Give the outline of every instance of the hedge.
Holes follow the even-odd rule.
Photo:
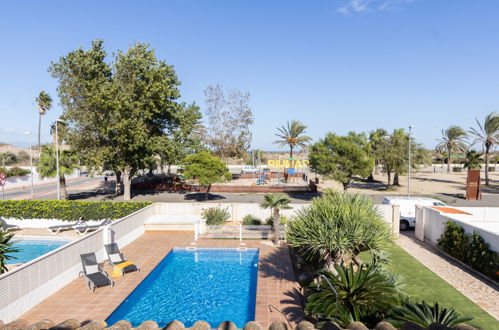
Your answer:
[[[39,218],[48,219],[59,219],[65,221],[74,221],[80,218],[84,220],[97,220],[109,218],[114,219],[118,219],[123,217],[152,204],[152,202],[120,202],[100,201],[96,202],[86,201],[68,201],[46,200],[26,200],[10,201],[0,201],[0,217],[6,218],[29,219],[35,219]]]

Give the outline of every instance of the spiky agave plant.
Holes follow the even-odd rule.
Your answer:
[[[289,224],[287,239],[289,245],[296,248],[299,254],[306,259],[309,257],[319,262],[322,267],[329,267],[333,264],[349,263],[351,259],[359,264],[357,256],[364,251],[379,251],[384,246],[390,244],[393,240],[391,229],[383,220],[370,198],[360,194],[344,194],[334,191],[328,191],[322,196],[314,199],[309,207],[299,210]]]
[[[14,239],[14,234],[0,229],[0,274],[8,271],[6,262],[16,258],[11,255],[21,250],[15,247],[14,248],[14,244],[18,242]]]
[[[340,325],[346,327],[353,321],[359,321],[373,325],[385,318],[392,308],[400,303],[401,297],[399,279],[376,264],[363,265],[357,268],[351,263],[349,266],[335,265],[334,269],[337,274],[327,270],[322,271],[318,274],[324,275],[325,279],[321,281],[318,288],[315,283],[310,285],[309,292],[315,292],[310,295],[305,309],[309,313],[317,318],[335,321]],[[336,295],[331,286],[337,291],[337,302]]]
[[[465,323],[471,321],[471,317],[460,316],[454,309],[443,307],[435,302],[432,306],[424,301],[418,303],[414,303],[406,300],[403,305],[395,307],[392,311],[392,317],[393,317],[399,320],[415,324],[421,327],[426,328],[435,323],[448,327],[453,327],[460,323]]]

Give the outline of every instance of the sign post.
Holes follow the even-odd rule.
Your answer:
[[[6,174],[2,172],[0,172],[0,185],[2,188],[2,200],[4,200],[4,188],[6,181]]]

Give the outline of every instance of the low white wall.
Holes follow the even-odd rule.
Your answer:
[[[271,209],[263,209],[256,203],[156,203],[156,215],[177,216],[181,215],[190,216],[201,216],[206,209],[216,207],[226,208],[229,212],[231,216],[229,220],[235,222],[241,222],[246,215],[252,215],[264,220],[271,216]],[[376,206],[385,221],[390,224],[392,223],[392,205],[381,205],[376,205]],[[311,204],[299,204],[295,203],[290,205],[291,209],[285,209],[280,211],[281,214],[289,217],[293,216],[296,212],[310,205]]]
[[[4,187],[6,189],[15,188],[23,186],[31,186],[31,174],[26,174],[28,175],[22,176],[10,177],[6,179],[6,183]],[[37,171],[35,167],[33,167],[33,185],[51,183],[56,183],[56,178],[41,178]],[[70,175],[65,175],[66,179],[74,178],[79,177],[80,171],[76,170]],[[31,168],[28,166],[23,166],[19,167],[31,172]],[[13,167],[7,166],[6,168],[9,169]]]
[[[499,253],[499,232],[495,231],[497,228],[495,214],[498,214],[499,208],[455,208],[472,214],[470,215],[464,215],[444,213],[429,207],[424,207],[422,210],[416,213],[416,236],[418,239],[428,241],[436,245],[443,231],[447,221],[452,221],[464,228],[466,233],[471,234],[475,231],[479,233],[484,240],[489,244],[491,249]]]
[[[47,228],[52,226],[65,225],[71,224],[77,221],[64,221],[56,219],[26,219],[4,218],[0,217],[4,220],[9,224],[18,226],[21,228]],[[90,220],[85,222],[85,224],[90,225],[96,225],[100,224],[103,220]]]

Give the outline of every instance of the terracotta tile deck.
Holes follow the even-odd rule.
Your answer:
[[[88,320],[105,320],[118,306],[173,248],[191,246],[193,234],[189,232],[156,232],[150,231],[145,234],[124,248],[123,252],[129,260],[136,262],[141,267],[141,272],[130,273],[123,277],[115,279],[115,287],[98,288],[93,294],[86,286],[86,282],[82,279],[77,279],[43,301],[21,317],[32,323],[45,319],[50,319],[57,323],[69,319],[76,319],[81,322]],[[269,305],[273,305],[283,311],[290,323],[294,325],[303,319],[303,315],[298,292],[298,286],[294,278],[288,250],[285,246],[277,248],[270,246],[267,241],[244,241],[246,247],[259,248],[259,264],[255,320],[264,328],[274,321],[279,320],[286,322],[286,318]],[[239,241],[233,240],[219,240],[199,239],[194,246],[201,247],[224,247],[231,248],[240,247]],[[105,269],[111,274],[111,268],[106,265]]]

